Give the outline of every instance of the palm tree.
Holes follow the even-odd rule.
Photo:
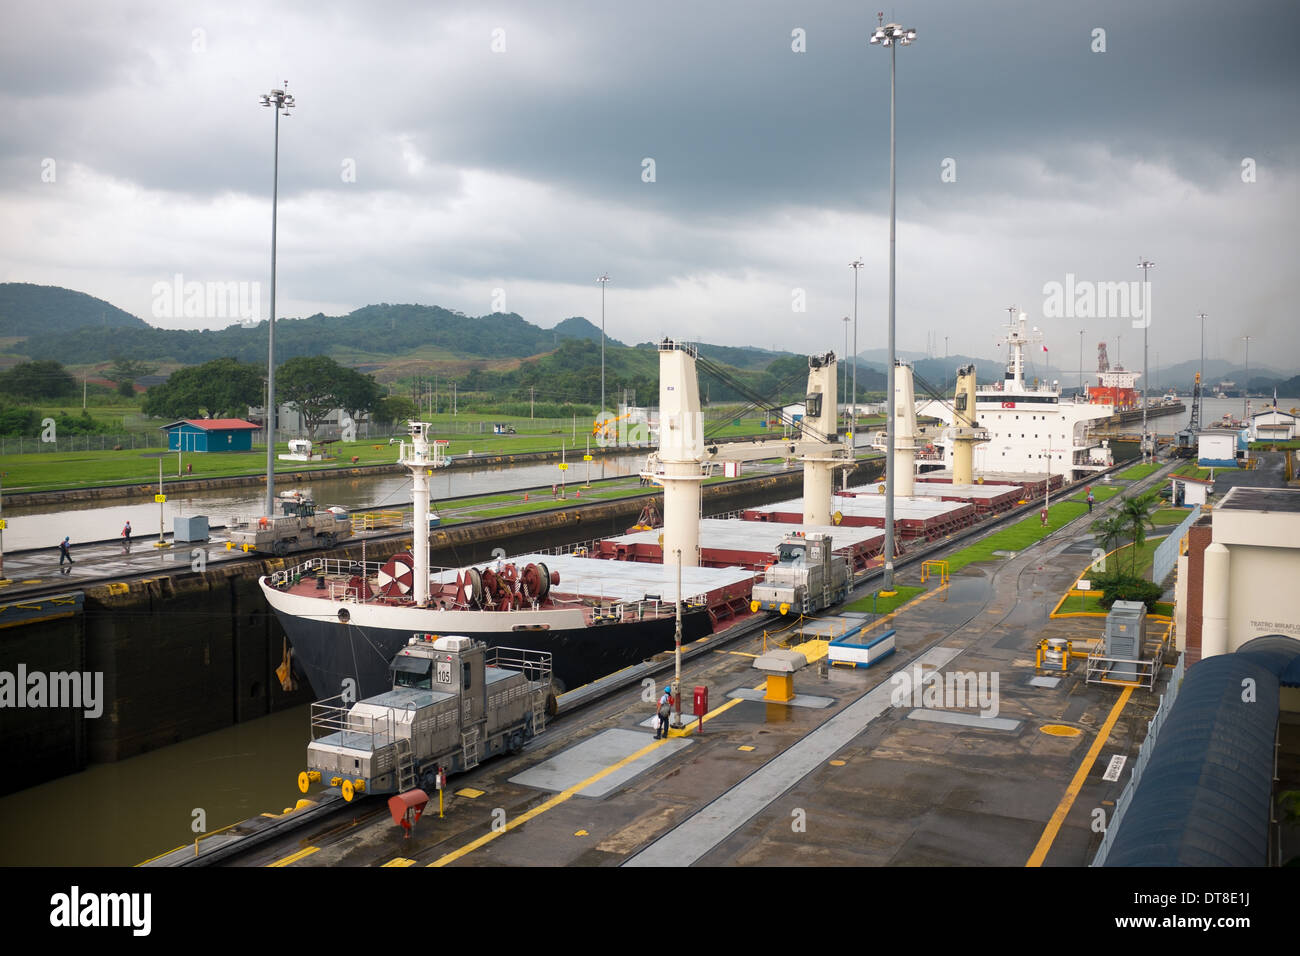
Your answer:
[[[1094,523],[1091,529],[1103,552],[1109,553],[1124,535],[1126,531],[1126,525],[1121,514],[1115,514]],[[1098,569],[1104,573],[1105,569],[1104,558],[1102,558],[1102,566]]]
[[[1133,547],[1131,566],[1131,572],[1136,578],[1136,560],[1138,551],[1145,543],[1147,527],[1154,529],[1151,513],[1156,504],[1158,496],[1154,491],[1146,494],[1124,499],[1119,513],[1119,517],[1126,533],[1132,539]]]

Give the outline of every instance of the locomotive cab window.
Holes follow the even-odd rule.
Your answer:
[[[393,661],[393,681],[395,686],[426,690],[431,690],[431,669],[432,661],[426,658],[400,655]]]

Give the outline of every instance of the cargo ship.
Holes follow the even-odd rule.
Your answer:
[[[987,439],[974,448],[974,469],[977,473],[994,471],[1024,474],[1056,473],[1072,481],[1104,470],[1114,464],[1108,443],[1091,437],[1090,427],[1110,417],[1117,407],[1134,396],[1133,380],[1138,373],[1104,370],[1091,401],[1063,401],[1059,382],[1025,384],[1025,347],[1044,340],[1040,330],[1027,327],[1025,313],[1013,314],[1001,342],[1010,348],[1003,381],[976,390],[977,425],[987,431]],[[942,454],[921,463],[922,471],[950,468],[954,443],[951,427],[941,435]],[[954,410],[946,402],[930,401],[917,408],[917,414],[938,417],[950,426],[954,424]]]
[[[413,549],[379,564],[316,557],[259,579],[261,589],[288,636],[297,666],[320,697],[342,692],[360,699],[383,692],[390,685],[389,662],[415,635],[463,635],[498,646],[551,652],[554,663],[554,681],[559,691],[584,684],[675,646],[678,577],[674,568],[638,566],[633,574],[619,573],[609,563],[580,557],[537,554],[499,560],[489,565],[436,570],[429,567],[429,475],[443,460],[428,440],[429,423],[410,422],[410,443],[401,442],[400,463],[411,469],[414,486]],[[684,568],[681,580],[683,641],[711,634],[713,622],[748,605],[754,572],[738,568]]]

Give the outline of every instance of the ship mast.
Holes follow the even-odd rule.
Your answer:
[[[413,597],[417,607],[423,607],[428,603],[430,578],[429,560],[429,477],[432,468],[438,465],[430,454],[428,435],[429,423],[410,421],[409,427],[412,440],[409,450],[406,442],[401,442],[399,464],[409,468],[413,477],[413,556],[414,560],[413,581]]]
[[[1026,390],[1023,378],[1024,370],[1024,361],[1023,350],[1025,345],[1043,341],[1043,335],[1036,326],[1031,331],[1026,329],[1027,315],[1023,312],[1017,313],[1017,307],[1013,305],[1007,309],[1010,317],[1007,326],[1008,332],[999,340],[999,344],[1006,344],[1010,347],[1003,391],[1022,391]]]

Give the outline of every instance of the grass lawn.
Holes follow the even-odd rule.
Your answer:
[[[1152,522],[1157,526],[1173,526],[1178,524],[1190,514],[1192,509],[1188,508],[1163,508],[1154,512],[1152,516]]]
[[[127,483],[156,483],[158,479],[158,461],[162,461],[164,479],[177,479],[177,453],[160,449],[145,451],[138,450],[67,452],[7,456],[4,465],[4,486],[7,491],[52,490]],[[193,472],[184,478],[211,478],[264,473],[266,462],[265,449],[249,452],[185,453],[180,457],[185,467],[193,465]],[[349,465],[354,454],[362,464],[390,463],[396,460],[396,447],[389,447],[385,441],[338,443],[332,446],[338,458],[327,462],[276,462],[276,474],[333,469]],[[276,453],[288,452],[287,444],[280,444]]]
[[[1300,449],[1300,439],[1293,439],[1284,441],[1253,441],[1249,443],[1250,450],[1293,450]]]
[[[1071,499],[1054,502],[1050,508],[1048,526],[1043,528],[1037,513],[1031,514],[1013,525],[995,533],[946,557],[951,572],[955,572],[971,563],[994,559],[993,551],[1019,552],[1087,511],[1086,503]]]
[[[892,612],[928,589],[924,586],[896,585],[894,589],[898,592],[894,597],[877,597],[878,591],[872,594],[843,606],[842,610],[860,612],[871,612],[883,614]]]
[[[1102,607],[1100,603],[1101,591],[1090,591],[1082,594],[1067,597],[1058,610],[1059,614],[1076,613],[1094,613],[1104,615],[1108,613],[1108,609]],[[1150,613],[1173,617],[1174,605],[1169,602],[1156,602],[1155,608]]]
[[[1143,545],[1134,557],[1132,543],[1124,545],[1106,558],[1108,568],[1117,566],[1126,571],[1132,570],[1137,576],[1144,577],[1151,571],[1155,551],[1165,538],[1163,534],[1159,537],[1152,537],[1150,531]]]
[[[1203,480],[1211,480],[1211,473],[1210,469],[1201,468],[1193,462],[1189,462],[1176,468],[1171,474],[1175,476],[1184,477],[1191,477]]]
[[[1092,486],[1092,493],[1096,503],[1104,502],[1115,495],[1120,493],[1122,489],[1112,485],[1106,485],[1096,484]],[[1078,494],[1066,500],[1086,503],[1087,491],[1080,491]]]
[[[1162,466],[1158,463],[1134,465],[1118,475],[1120,479],[1137,480],[1146,477],[1158,470]]]

